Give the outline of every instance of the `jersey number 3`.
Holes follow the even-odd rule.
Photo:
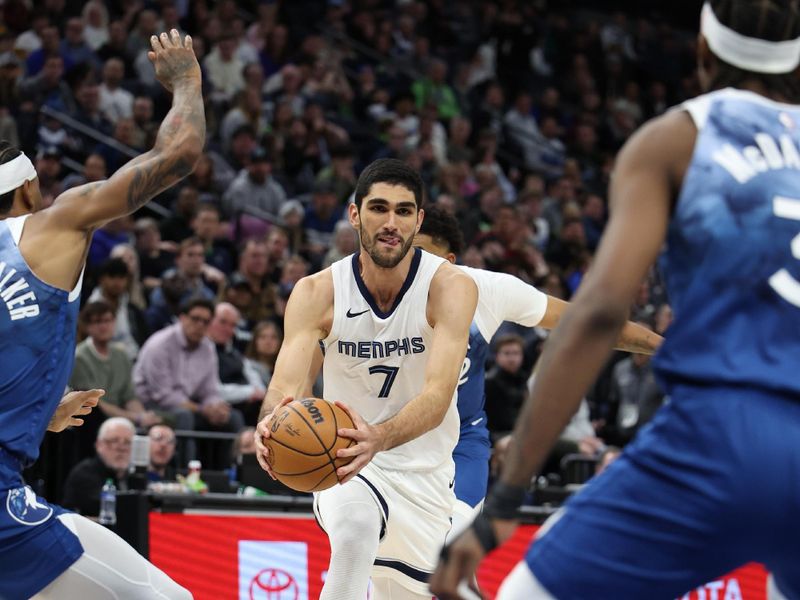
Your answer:
[[[369,374],[377,374],[384,375],[385,379],[378,396],[380,398],[387,398],[389,395],[393,384],[400,367],[391,367],[384,365],[378,365],[369,367]]]
[[[787,301],[800,308],[800,283],[783,267],[774,273],[768,280],[774,291]],[[800,199],[796,199],[779,196],[774,196],[773,201],[773,211],[776,216],[789,219],[800,220]],[[791,247],[793,258],[800,259],[800,232],[792,239]]]

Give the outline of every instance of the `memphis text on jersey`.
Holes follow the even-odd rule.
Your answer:
[[[9,313],[10,319],[13,321],[25,318],[34,317],[39,314],[39,308],[35,294],[29,287],[27,281],[21,276],[14,278],[17,273],[16,269],[10,267],[4,262],[0,261],[0,299],[4,302]]]
[[[800,169],[800,154],[792,138],[788,134],[783,134],[777,139],[767,133],[761,132],[754,135],[755,145],[748,145],[740,151],[730,144],[724,144],[721,149],[714,152],[713,159],[722,166],[741,184],[745,183],[757,174],[770,170],[775,170],[787,168]]]
[[[373,358],[387,358],[393,355],[401,356],[405,355],[421,353],[425,351],[425,345],[422,337],[406,337],[401,339],[384,341],[365,341],[355,342],[339,340],[337,344],[337,353],[356,358],[368,359]]]

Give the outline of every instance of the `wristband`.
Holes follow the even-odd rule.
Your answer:
[[[491,519],[495,518],[507,520],[517,520],[518,508],[522,505],[526,491],[524,487],[509,485],[499,480],[491,489],[485,501],[482,514]]]
[[[497,547],[498,544],[496,536],[490,520],[486,514],[482,512],[476,517],[471,526],[479,543],[487,554]]]

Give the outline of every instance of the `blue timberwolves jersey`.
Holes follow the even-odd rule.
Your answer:
[[[27,266],[17,247],[26,217],[0,219],[0,356],[2,360],[0,371],[0,448],[27,462],[34,461],[48,424],[62,396],[73,366],[80,282],[71,293],[53,287],[37,279]]]
[[[800,130],[800,108],[776,103],[749,92],[728,89],[702,96],[684,104],[698,130],[694,152],[670,223],[662,265],[675,318],[653,364],[668,393],[676,382],[746,385],[792,394],[799,394],[798,359],[800,355]]]
[[[460,266],[460,268],[474,280],[478,288],[478,303],[474,319],[470,329],[469,346],[458,383],[458,408],[462,429],[469,426],[479,419],[484,418],[483,411],[485,396],[484,392],[485,366],[489,353],[489,342],[503,321],[509,321],[525,326],[532,327],[538,325],[544,315],[547,305],[547,296],[535,288],[510,275]]]

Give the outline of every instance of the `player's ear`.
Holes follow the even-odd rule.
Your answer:
[[[351,225],[356,229],[360,229],[360,219],[359,208],[355,202],[351,202],[348,206],[348,218]]]
[[[445,257],[451,264],[455,264],[456,260],[456,255],[449,251]]]
[[[424,209],[420,208],[418,211],[416,227],[415,230],[415,234],[420,232],[419,231],[422,223],[424,219],[424,215],[425,215]]]

